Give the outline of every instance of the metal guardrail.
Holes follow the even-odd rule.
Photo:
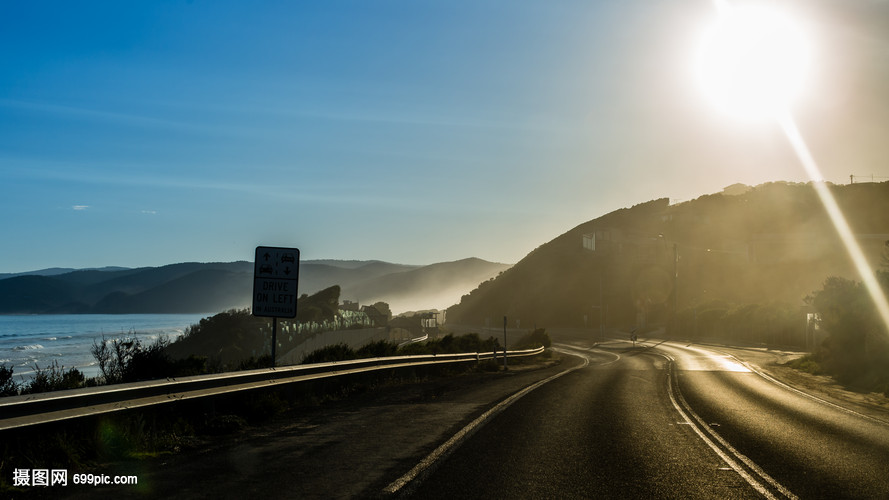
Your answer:
[[[428,334],[419,337],[413,338],[403,342],[399,343],[397,347],[402,347],[406,345],[416,343],[423,342],[427,340],[428,340]]]
[[[0,431],[114,412],[189,399],[215,396],[241,391],[246,391],[384,369],[416,367],[437,364],[475,362],[485,359],[502,358],[502,352],[401,356],[386,357],[270,368],[121,384],[0,398]],[[535,349],[507,351],[509,357],[533,356],[544,352],[544,347]]]

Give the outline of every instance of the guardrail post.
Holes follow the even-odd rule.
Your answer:
[[[507,316],[504,316],[503,320],[504,320],[503,334],[504,336],[504,353],[503,360],[504,370],[508,369],[507,362]]]

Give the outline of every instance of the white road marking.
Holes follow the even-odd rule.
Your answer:
[[[579,354],[583,359],[583,364],[560,372],[546,379],[537,382],[517,392],[487,411],[464,427],[444,443],[437,448],[404,475],[391,483],[383,490],[383,494],[388,495],[396,494],[417,477],[432,471],[439,461],[446,457],[464,441],[484,425],[489,419],[498,414],[522,397],[535,389],[568,373],[585,367],[590,364],[590,359],[581,353],[573,352],[574,356]],[[553,349],[558,352],[568,353],[567,351],[557,348]]]
[[[880,419],[837,404],[826,400],[791,386],[783,382],[760,370],[753,365],[745,362],[741,362],[750,369],[749,370],[766,380],[778,386],[821,404],[828,406],[835,409],[876,423],[885,424],[889,423],[885,420]]]
[[[775,480],[751,460],[728,443],[694,412],[678,391],[674,393],[673,386],[672,366],[667,370],[668,382],[668,392],[672,405],[689,424],[694,431],[727,465],[733,469],[752,487],[766,498],[776,500],[778,498],[761,482],[741,466],[738,462],[742,463],[757,476],[781,494],[784,498],[797,499],[795,495]],[[668,353],[660,353],[672,363],[676,362]],[[718,447],[714,440],[720,444],[723,448]]]

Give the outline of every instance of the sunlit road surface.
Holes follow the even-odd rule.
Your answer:
[[[590,350],[576,344],[565,352],[590,358],[590,364],[536,389],[498,415],[444,461],[414,492],[420,498],[889,498],[889,424],[818,400],[761,376],[731,356],[704,347],[673,343],[644,342],[633,348],[630,343],[607,343],[602,350]]]
[[[697,415],[736,449],[799,498],[889,498],[889,415],[882,420],[871,418],[817,399],[769,380],[738,365],[733,358],[717,353],[707,355],[708,350],[698,347],[663,343],[656,348],[676,358],[678,384],[682,395]]]
[[[257,498],[353,498],[410,496],[417,498],[889,498],[889,415],[865,416],[819,400],[763,376],[734,357],[710,347],[658,341],[610,341],[594,347],[587,334],[554,337],[564,360],[559,365],[532,371],[515,370],[493,379],[474,377],[393,388],[242,434],[221,437],[215,444],[155,460],[102,465],[94,472],[139,475],[139,486],[71,487],[53,492],[53,496],[84,498],[106,497]],[[434,453],[468,428],[473,428],[443,454]],[[424,462],[429,466],[409,480],[401,481]]]

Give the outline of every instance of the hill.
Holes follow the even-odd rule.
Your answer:
[[[34,275],[43,276],[51,276],[70,273],[79,270],[72,268],[48,268],[39,270],[17,273],[0,273],[0,280],[20,276]],[[83,269],[79,271],[90,271],[94,270],[99,271],[109,271],[126,270],[126,268],[110,266],[108,267]]]
[[[737,195],[713,194],[672,206],[666,198],[619,210],[580,225],[539,247],[497,278],[484,283],[447,310],[447,321],[453,324],[485,325],[505,316],[521,321],[523,325],[566,326],[599,325],[602,318],[607,326],[627,328],[654,323],[666,324],[674,311],[699,308],[708,303],[746,304],[779,302],[796,307],[829,276],[855,277],[854,269],[812,185],[781,183],[759,185]],[[878,265],[885,240],[889,240],[889,183],[869,183],[830,187],[872,265]]]
[[[509,265],[493,263],[475,258],[471,258],[458,261],[434,264],[400,272],[394,272],[342,286],[342,297],[363,303],[388,302],[395,312],[402,312],[410,310],[442,309],[459,301],[462,295],[484,281],[493,277],[509,268]]]
[[[204,313],[247,307],[251,304],[253,263],[242,261],[227,263],[184,263],[134,269],[112,268],[60,272],[56,269],[19,274],[0,280],[0,314],[97,313],[111,314],[128,313]],[[461,294],[509,266],[474,259],[463,261],[422,266],[395,264],[378,261],[305,261],[300,263],[299,294],[313,294],[338,284],[348,291],[343,298],[364,302],[381,300],[389,302],[397,312],[401,302],[439,308],[455,303]]]
[[[259,357],[270,353],[270,318],[255,317],[243,310],[229,310],[204,319],[188,328],[183,336],[167,346],[166,351],[173,359],[185,359],[192,355],[215,360],[232,368],[252,357]],[[312,295],[304,295],[298,299],[298,320],[301,324],[313,321],[317,322],[333,319],[338,310],[340,288],[333,286]],[[283,335],[277,338],[282,349],[293,348],[293,340]]]

